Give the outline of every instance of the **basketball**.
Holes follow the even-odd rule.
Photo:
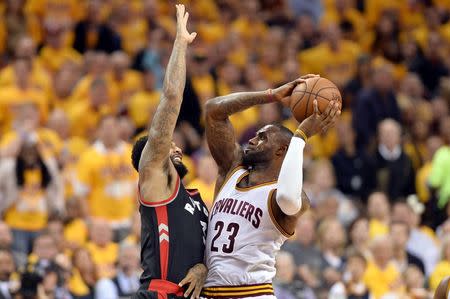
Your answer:
[[[319,77],[315,77],[304,80],[307,82],[298,85],[293,91],[290,97],[289,105],[293,115],[299,123],[314,113],[313,101],[317,98],[319,112],[322,113],[326,108],[330,100],[338,101],[342,106],[342,98],[339,90],[333,82],[325,78]]]

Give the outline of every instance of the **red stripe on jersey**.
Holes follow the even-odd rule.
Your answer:
[[[140,192],[140,188],[138,188],[138,196],[140,203],[146,206],[151,207],[156,207],[168,204],[175,199],[178,194],[179,189],[180,185],[180,178],[177,174],[177,179],[175,187],[173,192],[170,197],[164,200],[159,201],[155,202],[145,201]]]
[[[169,250],[169,228],[168,219],[167,206],[164,205],[162,206],[155,207],[155,209],[158,225],[159,237],[160,259],[160,263],[161,279],[166,281],[167,277],[168,268]]]
[[[183,289],[176,284],[166,280],[152,279],[149,286],[148,290],[151,291],[157,292],[158,295],[158,299],[166,299],[168,298],[167,294],[174,294],[177,296],[183,296]]]
[[[195,195],[199,194],[199,190],[197,189],[186,189],[187,193],[191,196],[195,196]]]

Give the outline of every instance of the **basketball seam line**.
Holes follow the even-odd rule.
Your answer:
[[[313,94],[317,97],[319,97],[325,100],[330,101],[329,99],[323,96],[319,95],[315,93],[309,92],[304,92],[309,94],[311,94],[309,95]]]
[[[306,105],[305,114],[304,119],[306,119],[308,110],[309,100],[310,102],[310,97],[312,92],[308,92],[309,94],[308,99]],[[315,85],[316,85],[318,81],[320,81],[321,78],[318,78],[314,84],[311,89],[313,92]],[[307,92],[305,88],[305,93]],[[317,97],[317,94],[316,95]]]
[[[304,94],[305,95],[308,85],[307,87],[307,83],[305,80],[304,84],[305,82],[305,90],[303,92],[302,97],[301,95],[300,99],[303,98]],[[293,111],[294,111],[296,107],[301,101],[297,101],[297,103],[295,103],[295,105],[290,109]],[[292,93],[297,93],[299,92],[295,92],[295,91]]]

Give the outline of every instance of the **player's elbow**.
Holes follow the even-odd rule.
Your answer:
[[[218,98],[212,98],[214,99],[210,99],[206,102],[205,109],[205,114],[207,118],[217,119],[221,119],[227,116],[223,113],[222,112],[220,108],[220,99]]]
[[[278,205],[283,213],[290,216],[295,215],[301,211],[302,207],[302,201],[300,196],[297,196],[283,192],[277,192],[276,200],[277,200]]]

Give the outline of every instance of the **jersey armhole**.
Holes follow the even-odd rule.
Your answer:
[[[140,190],[140,184],[138,184],[138,196],[139,202],[143,205],[147,207],[157,207],[166,205],[170,203],[177,197],[179,190],[181,181],[179,176],[177,174],[177,178],[176,182],[175,187],[171,195],[166,199],[154,202],[146,201],[145,200],[142,196]]]
[[[287,238],[291,238],[295,233],[295,231],[292,233],[288,233],[277,221],[273,212],[272,205],[272,201],[274,200],[273,195],[276,190],[277,189],[272,189],[269,193],[269,195],[267,201],[269,215],[272,222],[276,228],[283,236]]]

